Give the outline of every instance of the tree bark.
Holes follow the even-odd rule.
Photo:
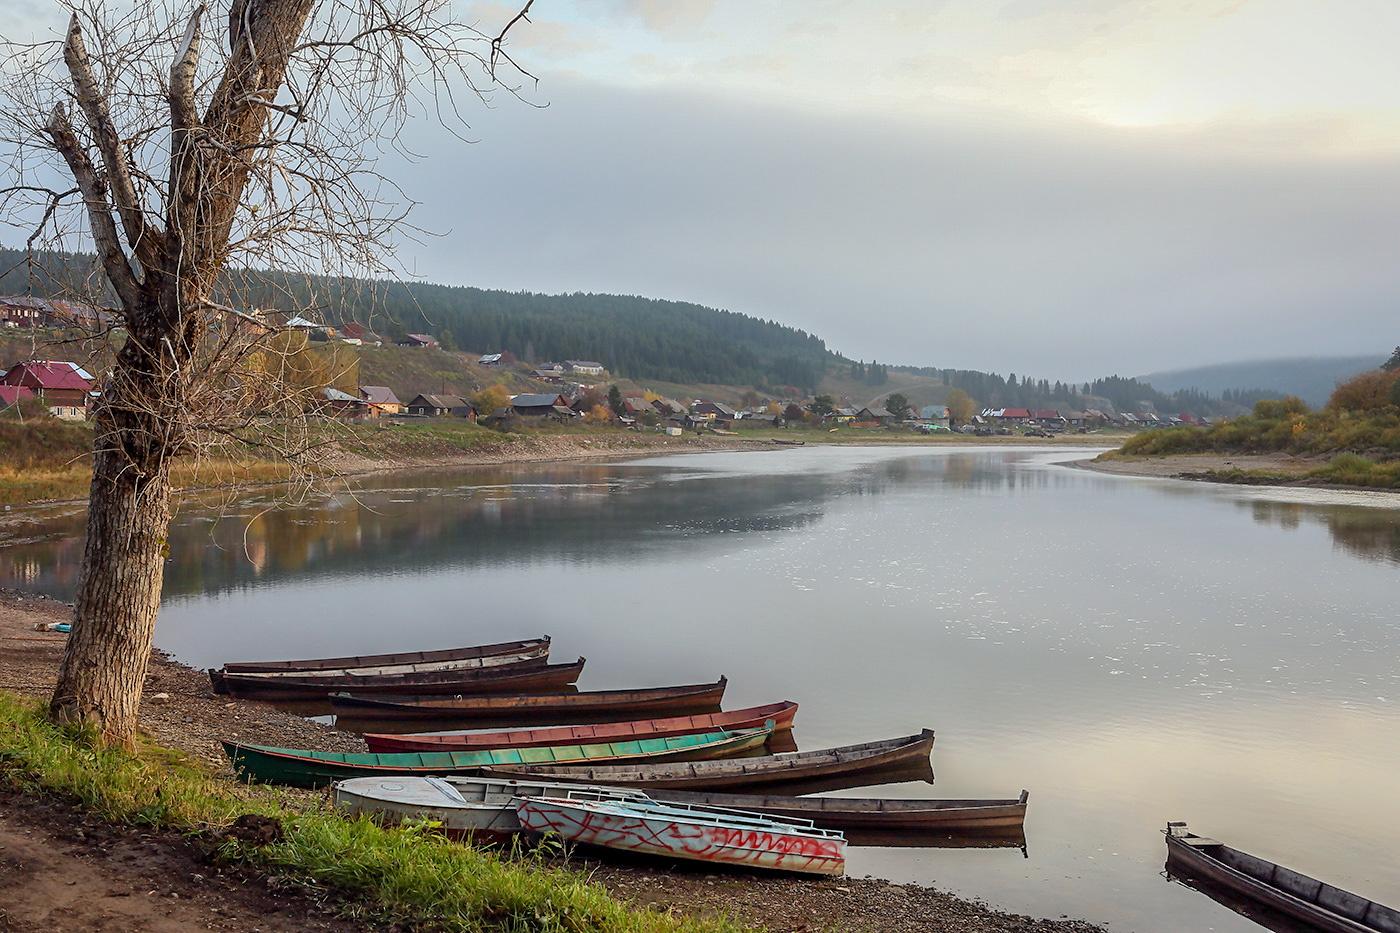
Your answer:
[[[152,644],[159,603],[170,513],[170,486],[167,461],[162,457],[145,472],[120,450],[99,442],[90,493],[86,544],[74,610],[72,630],[66,646],[58,682],[50,704],[50,718],[59,723],[92,725],[101,733],[104,743],[130,746],[134,738],[143,683]]]

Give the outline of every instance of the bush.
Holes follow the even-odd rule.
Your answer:
[[[1381,370],[1372,370],[1360,374],[1348,380],[1339,382],[1327,404],[1327,408],[1334,411],[1379,412],[1396,407],[1392,395],[1400,380],[1400,371],[1389,372]]]

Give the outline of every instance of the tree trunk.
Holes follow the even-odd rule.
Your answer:
[[[50,718],[57,722],[89,724],[100,730],[104,743],[131,746],[136,733],[140,699],[160,602],[164,558],[168,552],[167,533],[171,518],[168,461],[162,456],[144,472],[121,450],[99,442],[90,493],[86,544],[70,633],[50,707]]]

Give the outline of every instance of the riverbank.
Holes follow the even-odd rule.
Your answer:
[[[347,907],[332,889],[304,890],[254,872],[211,868],[198,846],[173,834],[111,824],[68,802],[8,790],[0,794],[0,869],[17,865],[23,885],[0,883],[0,929],[15,933],[49,929],[114,931],[259,928],[266,931],[370,929],[342,919]],[[1095,933],[1101,929],[1084,921],[1039,919],[1002,913],[927,887],[851,878],[819,881],[743,874],[721,874],[662,863],[584,863],[592,881],[625,903],[678,916],[725,918],[775,931],[839,929],[895,933],[962,931],[969,933]],[[204,675],[154,651],[141,708],[143,731],[232,784],[232,774],[217,742],[224,737],[281,746],[347,750],[364,749],[359,738],[259,703],[214,696]],[[65,635],[35,631],[35,623],[66,620],[70,608],[54,600],[0,593],[0,690],[41,699],[51,691]],[[76,896],[74,880],[85,886],[88,897]]]
[[[1260,485],[1393,493],[1400,492],[1395,487],[1369,484],[1363,481],[1336,482],[1340,474],[1334,469],[1329,469],[1330,458],[1323,456],[1309,457],[1280,452],[1265,454],[1182,454],[1135,456],[1112,453],[1090,460],[1073,461],[1074,466],[1119,475],[1178,479],[1232,485]]]

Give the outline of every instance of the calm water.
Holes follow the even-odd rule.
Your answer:
[[[1391,794],[1400,783],[1400,626],[1400,498],[1382,494],[1234,488],[1106,476],[1061,465],[1084,451],[807,449],[692,455],[628,463],[394,477],[354,493],[323,493],[279,510],[267,495],[186,510],[175,533],[157,644],[196,667],[240,659],[404,650],[553,634],[556,660],[588,655],[584,690],[705,681],[729,674],[728,707],[797,699],[797,741],[807,749],[936,729],[935,784],[883,788],[896,796],[1005,797],[1030,789],[1026,856],[1017,849],[853,849],[850,874],[932,883],[1019,913],[1090,918],[1122,931],[1255,930],[1253,924],[1163,877],[1162,827],[1168,819],[1384,902],[1400,907],[1400,810]],[[68,595],[79,558],[80,511],[50,508],[3,529],[0,583]]]

